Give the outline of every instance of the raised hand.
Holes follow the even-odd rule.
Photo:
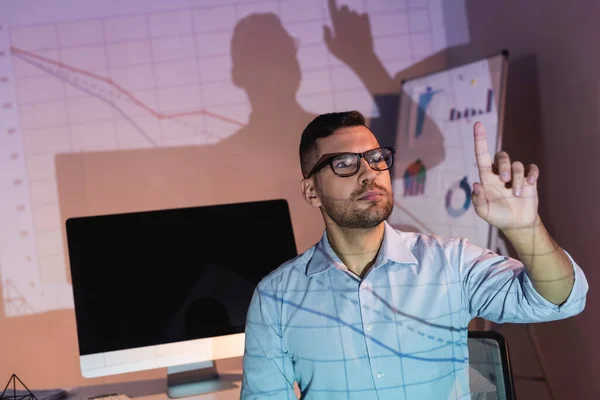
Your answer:
[[[330,52],[343,62],[351,66],[362,57],[374,54],[373,41],[369,17],[366,13],[360,14],[351,10],[345,5],[340,8],[338,8],[335,0],[328,0],[329,9],[333,28],[333,32],[329,26],[324,26],[324,40]]]
[[[330,52],[354,71],[373,97],[379,94],[396,93],[400,90],[400,80],[396,81],[388,72],[375,52],[369,17],[366,13],[360,14],[351,10],[346,5],[338,8],[335,0],[328,0],[328,4],[332,23],[332,28],[326,25],[324,27],[324,40]]]
[[[472,200],[476,213],[483,219],[495,227],[505,232],[520,229],[532,227],[539,223],[537,182],[539,175],[539,168],[532,163],[526,170],[520,161],[511,161],[508,154],[503,151],[496,153],[493,164],[489,153],[485,131],[482,122],[476,122],[474,128],[475,154],[481,183],[474,183]]]

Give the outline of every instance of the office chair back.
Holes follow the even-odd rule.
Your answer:
[[[470,390],[472,400],[514,400],[516,399],[508,349],[507,345],[504,338],[500,333],[492,331],[468,331],[469,366]]]

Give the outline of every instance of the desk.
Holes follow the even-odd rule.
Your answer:
[[[91,397],[110,393],[125,394],[133,399],[146,400],[162,400],[169,399],[166,392],[167,386],[166,376],[161,379],[144,380],[110,384],[78,387],[68,390],[68,399],[73,399],[82,400]],[[203,395],[182,398],[180,399],[217,400],[239,400],[240,396],[242,373],[242,368],[241,358],[222,360],[215,361],[215,366],[220,375],[222,380],[230,382],[236,386],[235,388]]]
[[[84,400],[90,397],[111,393],[124,394],[136,400],[162,400],[169,399],[166,393],[166,378],[160,379],[129,382],[116,384],[82,387],[71,389],[67,398],[70,399]],[[218,392],[195,396],[182,398],[180,399],[217,400],[239,400],[240,396],[241,380],[241,369],[238,374],[233,373],[229,374],[222,374],[221,379],[229,381],[236,385],[236,388]]]

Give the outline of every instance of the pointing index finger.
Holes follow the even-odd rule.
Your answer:
[[[484,127],[482,123],[478,121],[475,124],[473,129],[474,133],[475,155],[480,177],[481,181],[484,182],[484,176],[491,173],[492,167],[492,163],[490,155],[488,150],[488,146]]]

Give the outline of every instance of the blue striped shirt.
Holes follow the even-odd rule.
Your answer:
[[[281,266],[262,280],[256,289],[248,312],[241,399],[296,399],[293,387],[296,381],[304,399],[395,399],[469,399],[468,351],[467,347],[468,323],[475,317],[482,317],[499,323],[552,321],[576,315],[583,310],[588,286],[584,274],[567,252],[575,271],[575,285],[567,301],[560,306],[553,305],[537,293],[519,261],[477,246],[462,238],[445,238],[397,231],[386,223],[383,242],[374,264],[363,280],[347,269],[332,249],[325,234],[317,245]]]

